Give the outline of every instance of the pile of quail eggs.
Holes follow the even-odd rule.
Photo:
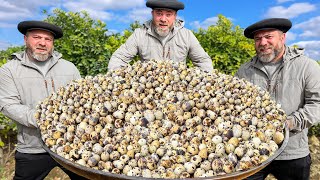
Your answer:
[[[152,178],[186,178],[216,176],[239,171],[245,171],[260,164],[265,161],[277,151],[284,139],[284,123],[286,116],[280,106],[271,99],[269,93],[243,79],[220,73],[216,71],[208,73],[196,68],[189,68],[183,63],[150,60],[146,62],[139,62],[102,75],[90,76],[74,81],[61,88],[38,104],[35,116],[40,129],[43,141],[52,151],[66,159],[87,167],[103,171],[130,176],[140,176]]]

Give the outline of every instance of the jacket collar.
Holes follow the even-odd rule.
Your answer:
[[[26,51],[27,50],[16,53],[13,53],[12,55],[12,59],[16,59],[20,61],[21,61],[22,64],[28,66],[33,67],[32,63],[28,60]],[[58,61],[62,56],[62,54],[56,51],[54,51],[50,60],[51,62],[52,60],[52,65],[56,64]]]
[[[297,48],[286,46],[285,47],[285,52],[283,56],[283,58],[284,64],[288,62],[293,60],[295,57],[303,55],[304,51],[304,49],[302,48]],[[257,56],[256,56],[252,58],[250,65],[262,70],[263,68],[263,64],[258,60]]]

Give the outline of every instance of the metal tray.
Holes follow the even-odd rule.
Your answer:
[[[52,151],[47,147],[43,141],[40,142],[42,142],[42,146],[51,156],[54,160],[67,169],[79,175],[87,178],[91,180],[98,180],[102,179],[109,180],[127,180],[125,179],[132,180],[146,180],[151,179],[155,180],[155,178],[133,177],[119,174],[115,174],[108,172],[97,170],[83,166],[71,161],[64,158],[58,155]],[[259,171],[271,163],[285,148],[288,142],[289,138],[289,131],[287,127],[285,129],[285,138],[280,147],[275,153],[264,162],[260,165],[252,168],[246,171],[240,171],[232,173],[216,176],[209,177],[193,178],[187,178],[187,180],[195,179],[204,180],[214,180],[219,179],[224,180],[239,179],[243,179],[252,175]]]

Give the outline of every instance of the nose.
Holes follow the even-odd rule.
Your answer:
[[[161,16],[160,17],[160,21],[165,22],[166,21],[166,17],[167,16],[163,15]]]
[[[264,45],[267,44],[267,39],[263,37],[262,37],[260,41],[260,45]]]
[[[44,38],[41,38],[38,42],[39,45],[44,46],[46,45],[46,42]]]

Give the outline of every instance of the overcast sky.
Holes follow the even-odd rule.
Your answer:
[[[289,18],[293,23],[293,27],[287,34],[287,44],[291,45],[295,44],[306,49],[306,54],[315,60],[320,60],[320,0],[310,0],[301,1],[297,0],[199,0],[179,0],[185,3],[185,9],[178,12],[178,17],[186,22],[186,27],[190,29],[206,28],[216,23],[218,14],[221,14],[232,20],[233,24],[245,28],[251,24],[264,18],[277,17],[282,17]],[[143,22],[151,18],[151,10],[145,6],[146,0],[52,0],[48,1],[30,0],[0,0],[0,50],[3,50],[10,46],[23,45],[23,37],[16,28],[18,22],[25,20],[41,20],[45,18],[42,14],[42,10],[48,10],[49,12],[56,8],[74,12],[78,11],[85,10],[95,19],[99,19],[105,22],[109,32],[121,32],[125,29],[129,28],[129,24],[137,20]]]

